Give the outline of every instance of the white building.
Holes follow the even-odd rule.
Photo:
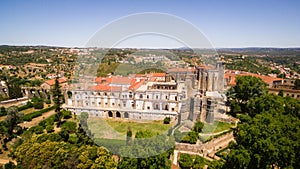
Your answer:
[[[95,78],[95,85],[91,86],[89,90],[84,89],[72,89],[71,92],[66,99],[66,103],[65,108],[72,111],[77,114],[83,112],[87,112],[91,115],[89,116],[104,117],[137,119],[150,120],[161,120],[167,117],[176,118],[181,108],[181,100],[186,99],[186,90],[184,90],[184,84],[178,84],[175,80],[170,77],[166,77],[166,73],[152,73],[148,75],[138,75],[134,77],[110,76],[103,78]]]

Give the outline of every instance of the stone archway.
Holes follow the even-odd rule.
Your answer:
[[[113,114],[110,110],[108,113],[108,117],[113,117]]]
[[[124,118],[129,118],[129,116],[128,112],[125,112],[124,114]]]
[[[119,118],[121,118],[121,115],[119,111],[116,112],[116,117]]]

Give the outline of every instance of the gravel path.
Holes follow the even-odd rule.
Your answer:
[[[55,110],[52,110],[50,111],[42,114],[44,115],[37,117],[33,119],[31,119],[33,120],[29,122],[25,122],[18,124],[22,127],[30,128],[30,127],[38,125],[39,122],[49,117],[54,114],[55,114]]]

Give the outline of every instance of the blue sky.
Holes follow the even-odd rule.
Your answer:
[[[257,0],[248,1],[238,0],[222,0],[175,1],[152,0],[144,1],[140,0],[132,1],[113,1],[65,0],[4,0],[0,2],[0,14],[1,18],[0,27],[0,44],[19,45],[49,45],[79,47],[84,46],[89,39],[102,27],[110,22],[119,18],[130,14],[146,12],[159,12],[172,14],[187,20],[196,26],[211,42],[216,47],[300,47],[300,0]]]

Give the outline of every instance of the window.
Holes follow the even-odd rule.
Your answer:
[[[147,109],[150,110],[150,106],[148,106]]]
[[[141,93],[139,97],[141,100],[143,97],[143,95]]]
[[[147,99],[149,99],[149,95],[147,95]]]
[[[155,105],[155,109],[158,110],[159,110],[159,104],[157,102]]]
[[[109,104],[107,103],[106,101],[105,105]]]
[[[104,95],[107,96],[107,93],[105,91]]]
[[[112,103],[113,107],[115,104],[116,103]]]
[[[176,110],[174,109],[176,108],[172,108],[172,111]]]
[[[158,99],[158,95],[156,95],[156,99]]]

